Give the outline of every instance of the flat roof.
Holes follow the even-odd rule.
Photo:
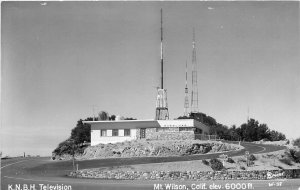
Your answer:
[[[178,119],[176,120],[129,120],[105,121],[83,121],[83,123],[89,124],[95,129],[118,129],[123,128],[121,129],[138,128],[150,128],[171,127],[198,127],[202,126],[203,127],[207,127],[206,125],[193,119]]]

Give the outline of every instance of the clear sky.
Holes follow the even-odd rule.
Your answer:
[[[300,137],[300,73],[299,2],[48,2],[42,5],[38,2],[2,2],[1,16],[2,20],[1,109],[1,149],[4,155],[22,155],[24,151],[28,154],[51,155],[52,150],[62,141],[67,138],[77,121],[93,115],[93,105],[97,106],[95,111],[105,110],[112,114],[141,119],[153,119],[155,114],[156,88],[159,84],[160,44],[160,8],[163,8],[164,33],[165,79],[164,85],[168,92],[169,113],[172,119],[183,115],[185,78],[185,61],[189,64],[189,87],[191,91],[192,31],[195,27],[198,69],[199,111],[214,117],[218,122],[230,126],[234,124],[238,126],[246,121],[248,106],[250,111],[250,117],[267,124],[270,128],[283,132],[289,138]]]

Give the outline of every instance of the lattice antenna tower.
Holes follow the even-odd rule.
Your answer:
[[[165,88],[164,90],[163,83],[163,45],[163,29],[162,8],[161,11],[161,45],[160,43],[161,49],[161,85],[160,89],[157,90],[156,108],[156,110],[155,120],[168,120],[169,118],[168,106],[167,101],[167,92]]]
[[[189,116],[188,110],[189,106],[188,90],[187,79],[187,61],[186,63],[186,71],[185,75],[186,73],[185,78],[186,76],[185,81],[185,91],[184,106],[184,116]]]
[[[198,94],[197,77],[197,68],[196,51],[195,33],[195,29],[193,27],[193,34],[192,51],[192,84],[191,101],[191,112],[198,112]]]

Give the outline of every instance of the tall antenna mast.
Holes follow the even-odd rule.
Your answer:
[[[167,92],[165,88],[164,90],[163,83],[163,24],[162,26],[163,21],[162,14],[162,8],[160,12],[161,14],[161,45],[160,43],[161,49],[161,85],[161,89],[157,89],[156,109],[155,121],[156,120],[165,120],[169,119],[168,107],[167,100]]]
[[[193,27],[193,36],[192,49],[193,47],[192,56],[192,68],[193,66],[192,75],[192,86],[191,103],[191,112],[198,112],[198,95],[197,78],[197,68],[196,51],[195,33],[195,29]]]
[[[184,106],[184,116],[188,116],[189,115],[188,112],[189,104],[188,93],[187,78],[187,61],[186,64],[186,72],[185,87],[185,91]]]
[[[162,8],[161,10],[161,89],[163,89],[163,27],[162,23],[163,25],[162,14]]]

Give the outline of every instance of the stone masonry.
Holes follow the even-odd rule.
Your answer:
[[[146,131],[146,139],[153,140],[190,140],[195,139],[195,136],[194,131],[179,131],[179,127],[173,127],[166,131],[158,131],[157,128],[147,128]],[[140,139],[140,129],[137,129],[137,139]]]

